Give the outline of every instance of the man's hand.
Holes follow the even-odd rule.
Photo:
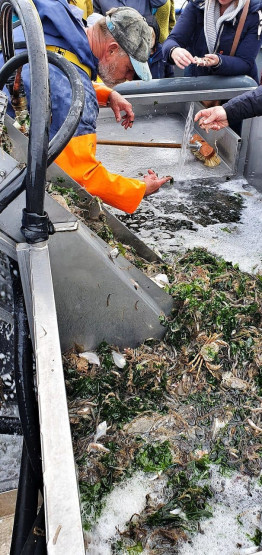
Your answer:
[[[132,106],[123,96],[116,91],[113,90],[110,94],[108,98],[108,103],[115,115],[116,121],[119,122],[122,120],[121,124],[126,130],[129,126],[131,128],[133,124],[135,116],[133,111]],[[121,111],[125,111],[125,115],[121,116]]]
[[[192,63],[194,63],[194,59],[190,52],[189,52],[185,49],[180,47],[176,47],[171,53],[171,57],[175,63],[178,68],[183,69],[188,66]]]
[[[154,193],[165,183],[171,180],[171,176],[167,176],[160,178],[158,178],[158,177],[153,170],[149,169],[148,171],[148,175],[144,175],[143,180],[146,184],[146,187],[145,196],[147,196]]]
[[[228,124],[227,115],[225,109],[221,106],[217,106],[210,108],[199,111],[195,116],[194,121],[199,121],[199,126],[207,132],[211,129],[214,130],[219,130],[230,125]]]

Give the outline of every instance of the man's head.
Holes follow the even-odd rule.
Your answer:
[[[151,76],[147,61],[150,54],[152,43],[152,33],[144,18],[133,8],[114,8],[109,11],[106,16],[102,18],[93,26],[99,30],[100,38],[100,47],[98,48],[93,36],[91,47],[94,53],[99,58],[98,71],[100,76],[107,85],[112,87],[126,80],[132,80],[135,72],[144,80],[150,80]]]

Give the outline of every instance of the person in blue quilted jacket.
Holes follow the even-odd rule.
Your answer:
[[[262,0],[189,0],[171,33],[162,47],[165,61],[176,65],[181,69],[185,69],[185,76],[213,75],[232,76],[247,75],[251,77],[258,83],[258,74],[255,60],[262,42],[261,32],[262,28]],[[243,29],[234,55],[230,55],[238,24],[246,2],[248,2],[248,10]]]

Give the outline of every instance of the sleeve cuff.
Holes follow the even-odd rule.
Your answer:
[[[172,47],[169,53],[169,62],[173,64],[175,64],[175,63],[172,57],[171,56],[173,51],[177,48],[179,47],[177,46],[173,46],[175,47]]]
[[[218,69],[222,64],[222,58],[218,53],[217,55],[219,59],[219,61],[214,67],[213,65],[211,69],[214,70]]]
[[[111,95],[112,89],[108,87],[103,83],[95,82],[94,83],[93,81],[93,85],[96,93],[98,104],[101,106],[107,106],[109,98],[110,93]]]

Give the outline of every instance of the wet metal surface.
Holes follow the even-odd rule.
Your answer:
[[[131,177],[138,177],[147,173],[147,170],[150,168],[160,175],[171,175],[176,181],[176,174],[181,155],[181,149],[149,148],[143,147],[143,148],[120,146],[113,146],[97,145],[97,157],[109,171]],[[133,128],[126,131],[111,118],[104,118],[100,117],[98,121],[97,134],[98,139],[122,140],[148,142],[158,142],[181,143],[183,138],[185,123],[185,119],[180,113],[156,114],[150,112],[146,115],[136,117]],[[232,175],[232,169],[222,161],[220,165],[214,168],[207,167],[201,162],[195,158],[191,151],[187,153],[187,161],[184,171],[183,177],[186,179],[209,179],[213,177],[222,178]],[[195,128],[194,133],[200,132]]]

